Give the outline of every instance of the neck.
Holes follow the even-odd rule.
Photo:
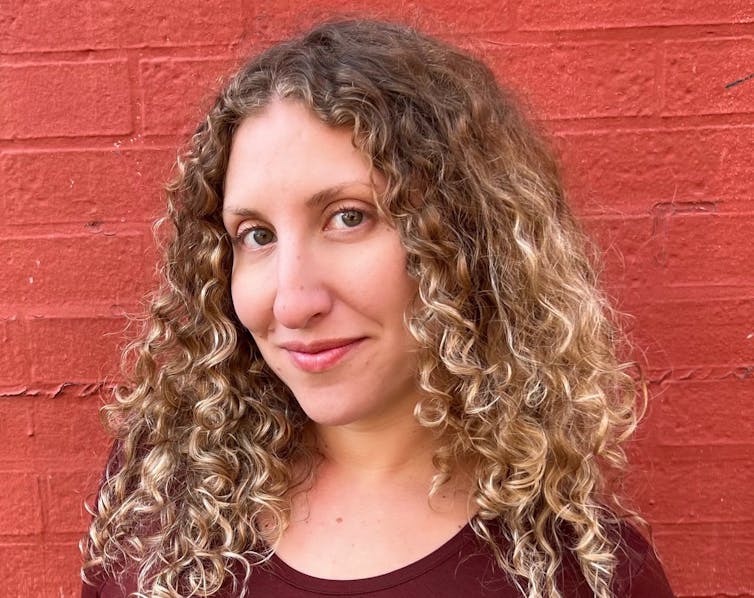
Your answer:
[[[359,479],[365,482],[373,481],[378,482],[388,477],[394,480],[397,475],[431,477],[433,470],[432,460],[437,443],[434,433],[423,427],[412,416],[366,425],[325,426],[315,425],[314,430],[317,440],[318,448],[323,457],[323,466],[333,473]]]

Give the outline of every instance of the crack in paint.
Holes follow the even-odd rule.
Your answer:
[[[740,79],[734,81],[725,85],[725,89],[729,89],[733,87],[741,84],[745,82],[754,78],[754,73],[752,73]]]
[[[731,366],[676,368],[671,367],[663,370],[651,370],[647,371],[646,379],[648,383],[653,384],[661,385],[674,382],[709,381],[719,381],[731,379],[744,380],[754,377],[754,365],[748,365]]]
[[[30,397],[40,397],[50,399],[55,399],[61,396],[66,396],[78,398],[84,398],[99,394],[110,394],[114,385],[103,383],[83,384],[71,382],[65,382],[51,387],[21,387],[5,388],[0,391],[0,399],[5,398],[12,398],[25,396]]]

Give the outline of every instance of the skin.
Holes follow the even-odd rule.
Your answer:
[[[223,215],[225,227],[234,240],[234,261],[231,286],[234,307],[268,364],[289,387],[310,420],[322,458],[310,489],[294,496],[291,522],[276,547],[276,554],[294,568],[314,576],[333,579],[363,578],[395,570],[432,552],[465,525],[470,515],[467,485],[456,479],[429,501],[428,492],[434,471],[431,459],[437,443],[430,432],[417,424],[412,411],[422,395],[416,384],[416,345],[403,320],[416,296],[416,283],[406,272],[406,254],[396,230],[380,217],[375,200],[384,187],[384,179],[370,168],[369,159],[352,145],[350,130],[329,128],[302,104],[280,99],[241,124],[234,138],[226,176]]]

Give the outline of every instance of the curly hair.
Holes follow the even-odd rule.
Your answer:
[[[229,583],[243,594],[241,579],[270,555],[270,547],[285,529],[290,511],[289,491],[302,481],[290,464],[305,463],[304,472],[314,469],[316,457],[305,441],[307,419],[290,391],[270,370],[234,311],[228,287],[233,253],[221,219],[224,180],[233,135],[242,122],[280,97],[302,102],[329,126],[350,128],[353,142],[387,180],[379,208],[397,229],[408,256],[408,270],[418,283],[418,301],[405,321],[420,347],[418,383],[427,396],[414,410],[420,424],[438,431],[443,446],[434,455],[436,473],[430,495],[449,480],[458,462],[471,463],[476,514],[471,524],[526,597],[560,597],[556,573],[565,551],[572,550],[595,596],[610,597],[617,547],[611,524],[622,510],[612,482],[626,465],[623,443],[635,429],[644,389],[617,355],[622,338],[613,310],[598,289],[590,248],[568,209],[555,158],[540,134],[485,64],[463,51],[400,25],[356,20],[323,24],[295,39],[275,45],[254,58],[227,82],[177,163],[175,179],[167,186],[169,234],[160,288],[151,301],[143,332],[124,354],[126,381],[117,387],[103,414],[117,440],[83,545],[84,574],[103,571],[112,577],[129,570],[138,580],[139,592],[155,598],[213,594]],[[510,548],[503,550],[492,527],[499,524]]]

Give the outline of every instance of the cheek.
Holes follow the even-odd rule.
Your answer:
[[[405,252],[401,246],[389,247],[376,258],[364,265],[359,278],[360,292],[365,302],[371,309],[381,313],[387,318],[403,321],[404,314],[416,295],[418,288],[417,282],[407,273]]]
[[[248,276],[242,276],[234,270],[231,282],[231,296],[234,309],[241,323],[252,333],[265,328],[265,314],[270,310],[266,306],[269,300],[266,296],[268,294],[258,281],[250,280]]]

